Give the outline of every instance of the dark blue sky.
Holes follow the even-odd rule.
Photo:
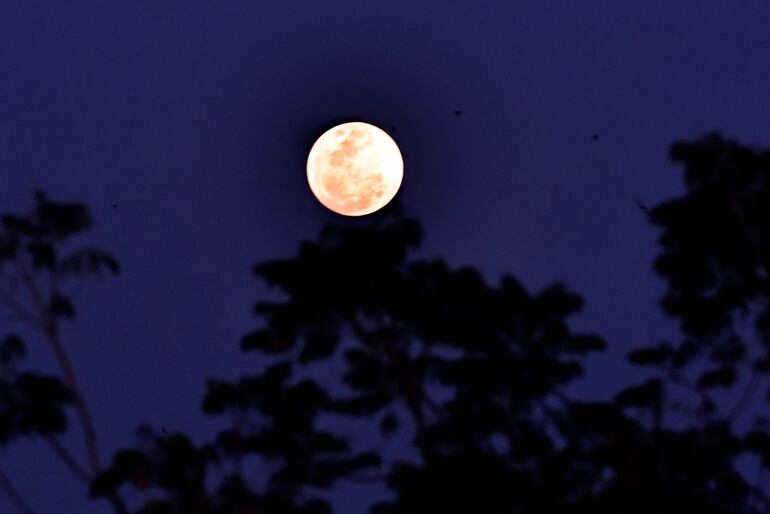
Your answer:
[[[390,2],[137,1],[133,2],[5,0],[0,5],[0,211],[28,208],[34,187],[42,187],[55,198],[90,203],[99,226],[83,240],[112,249],[125,268],[117,279],[84,287],[76,297],[80,318],[63,333],[93,410],[105,456],[133,442],[132,430],[141,422],[183,430],[201,439],[222,423],[203,419],[199,407],[206,377],[233,378],[254,367],[256,356],[241,357],[237,341],[257,323],[249,309],[266,290],[249,275],[249,266],[259,260],[292,255],[300,239],[315,237],[320,226],[336,217],[313,200],[305,181],[304,160],[315,137],[332,122],[360,119],[394,131],[406,162],[401,196],[409,212],[423,222],[427,234],[421,254],[480,267],[491,281],[510,271],[533,290],[560,279],[585,296],[588,305],[575,326],[598,331],[611,342],[611,352],[594,360],[579,393],[602,398],[628,377],[622,359],[628,348],[674,333],[655,307],[663,285],[649,271],[657,237],[636,206],[636,199],[652,204],[681,192],[680,172],[666,160],[669,143],[716,129],[744,141],[770,145],[770,6],[764,1],[718,2],[563,1],[559,2]],[[107,513],[107,503],[87,503],[82,488],[43,447],[25,443],[0,451],[0,468],[11,475],[41,513]],[[34,365],[51,366],[47,348],[31,339]],[[353,514],[360,505],[352,500],[339,512]],[[12,510],[6,498],[0,496],[0,513]],[[20,328],[3,318],[1,332]],[[67,438],[80,453],[80,437]]]

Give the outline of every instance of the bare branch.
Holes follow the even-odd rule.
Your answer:
[[[90,474],[56,438],[44,437],[57,456],[79,480],[87,484],[101,471],[101,467],[95,427],[76,375],[61,340],[57,318],[49,312],[48,301],[37,281],[29,262],[23,255],[13,261],[19,276],[26,288],[36,312],[30,310],[13,294],[0,289],[0,304],[8,308],[14,316],[30,325],[44,335],[51,346],[65,382],[73,395],[75,408],[83,431],[90,469]],[[0,478],[0,485],[23,513],[32,513],[3,474]],[[114,492],[107,497],[117,514],[130,514],[118,493]],[[58,292],[58,281],[54,271],[48,271],[47,294],[50,299]]]
[[[669,382],[688,390],[698,396],[701,401],[699,416],[705,420],[709,417],[709,413],[713,412],[718,419],[723,419],[723,416],[711,397],[703,390],[688,380],[678,372],[670,368],[666,377]]]
[[[24,499],[5,473],[0,469],[0,487],[8,497],[17,509],[17,510],[23,514],[34,514],[34,512],[29,505]]]
[[[66,383],[72,392],[74,397],[75,410],[79,416],[84,435],[92,475],[98,473],[101,469],[95,428],[76,375],[61,341],[57,321],[49,312],[43,295],[35,279],[25,261],[18,259],[17,266],[19,273],[31,296],[47,338],[52,348]]]
[[[1,290],[0,291],[0,304],[8,308],[11,313],[21,320],[29,324],[35,329],[44,333],[44,322],[36,316],[17,300],[13,295]]]
[[[34,304],[39,314],[40,321],[45,322],[49,322],[48,309],[44,298],[25,262],[20,259],[15,261],[22,280],[28,288]]]
[[[90,483],[91,478],[88,472],[83,468],[66,448],[56,439],[50,436],[46,436],[45,439],[59,458],[70,470],[76,477],[86,484]]]
[[[756,391],[756,389],[760,377],[756,369],[752,369],[752,373],[746,388],[733,407],[730,411],[727,418],[734,421],[745,409]]]
[[[57,325],[52,325],[48,338],[65,379],[74,396],[74,405],[82,426],[85,441],[88,454],[89,462],[92,474],[97,474],[101,469],[101,467],[96,432],[91,415],[84,398],[75,372],[71,364],[61,341]]]

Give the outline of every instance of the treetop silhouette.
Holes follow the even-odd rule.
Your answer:
[[[652,375],[642,383],[619,389],[611,401],[580,401],[571,396],[570,384],[591,369],[585,359],[607,347],[600,335],[573,331],[569,320],[582,308],[583,299],[560,282],[532,293],[510,274],[491,285],[472,267],[451,268],[443,259],[417,259],[413,254],[423,238],[420,224],[393,207],[368,218],[326,226],[315,241],[303,241],[293,257],[257,263],[251,272],[276,290],[276,298],[257,301],[254,310],[261,323],[239,342],[244,354],[255,356],[254,372],[240,378],[209,381],[201,403],[204,414],[222,419],[223,428],[210,440],[198,444],[185,434],[139,427],[136,447],[118,450],[108,467],[81,465],[92,497],[108,497],[117,511],[146,514],[197,513],[323,514],[335,512],[331,493],[347,481],[386,485],[391,498],[371,504],[371,514],[422,514],[426,512],[529,513],[770,512],[764,478],[770,459],[770,418],[743,419],[758,390],[767,387],[769,330],[770,154],[713,134],[671,146],[671,160],[684,166],[686,193],[644,211],[660,232],[660,250],[653,267],[667,285],[660,307],[682,324],[680,340],[653,342],[628,353],[629,364],[647,367]],[[89,275],[118,272],[117,262],[104,251],[89,249],[59,259],[60,242],[88,226],[87,209],[51,202],[40,195],[32,215],[4,217],[0,238],[4,267],[22,258],[39,280],[64,274]],[[82,398],[68,374],[37,377],[44,382],[21,385],[17,367],[25,348],[17,336],[8,336],[0,349],[4,373],[0,387],[0,444],[31,433],[45,438],[65,430],[67,416]],[[66,294],[55,288],[47,302],[41,336],[50,337],[49,325],[76,312]],[[386,440],[397,434],[405,436],[411,451],[393,456],[371,441]],[[737,462],[747,455],[756,466],[754,478]],[[119,496],[129,489],[138,502],[129,510]],[[15,311],[11,291],[2,304],[21,320],[25,311]],[[353,427],[368,426],[367,438],[356,437]]]

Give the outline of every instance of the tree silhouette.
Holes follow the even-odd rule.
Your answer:
[[[20,436],[41,436],[76,477],[87,483],[101,471],[101,466],[96,433],[91,416],[60,334],[60,322],[75,318],[75,307],[66,291],[74,280],[119,273],[119,264],[110,254],[97,248],[85,247],[60,255],[60,250],[72,238],[91,226],[92,220],[87,207],[79,203],[63,203],[51,201],[42,191],[36,191],[34,208],[26,215],[6,214],[0,217],[0,304],[18,320],[25,323],[47,343],[56,359],[61,377],[19,371],[18,364],[26,353],[26,346],[17,334],[6,335],[0,346],[0,444],[5,445]],[[64,408],[71,404],[82,429],[88,455],[87,464],[80,463],[55,436],[66,429],[66,416]],[[28,510],[6,476],[0,484],[23,511]],[[117,512],[128,512],[116,491],[107,496]]]
[[[422,514],[426,512],[519,513],[751,513],[770,512],[763,476],[770,462],[770,417],[744,418],[760,390],[770,399],[767,376],[770,372],[770,154],[713,134],[671,146],[671,158],[685,167],[685,194],[644,211],[660,232],[660,250],[653,267],[668,285],[660,307],[681,324],[681,340],[653,342],[628,353],[629,364],[649,368],[650,379],[618,391],[611,402],[572,399],[569,385],[586,371],[585,358],[607,346],[597,334],[574,332],[568,320],[581,309],[583,299],[559,282],[533,294],[508,274],[491,285],[472,267],[453,269],[440,259],[416,259],[411,253],[421,243],[421,227],[395,204],[365,219],[346,220],[324,228],[316,241],[301,242],[294,257],[255,264],[253,274],[277,290],[277,297],[255,303],[260,326],[242,338],[241,350],[260,356],[252,374],[235,379],[209,381],[202,403],[203,413],[221,418],[224,426],[212,440],[197,444],[183,433],[139,427],[137,447],[118,451],[107,468],[100,467],[84,399],[63,365],[61,379],[17,371],[25,347],[17,336],[8,336],[0,348],[0,443],[31,434],[50,440],[66,428],[66,415],[73,406],[88,441],[91,467],[73,463],[69,468],[88,479],[91,496],[109,498],[117,512],[129,512],[118,495],[127,488],[141,492],[143,499],[130,511],[145,514],[323,514],[335,511],[328,494],[347,481],[380,484],[388,488],[391,498],[371,504],[371,514]],[[5,216],[0,237],[1,263],[31,262],[28,274],[53,284],[42,302],[27,283],[34,310],[19,302],[15,290],[3,289],[2,304],[50,340],[60,319],[74,316],[74,307],[57,282],[65,274],[85,275],[119,271],[114,258],[93,248],[59,259],[56,243],[88,226],[85,207],[51,202],[39,193],[36,210],[28,217]],[[400,436],[410,448],[395,454],[380,443]],[[756,465],[756,478],[738,466],[738,458],[749,456]],[[51,220],[40,209],[59,209]],[[20,276],[10,275],[5,288]]]
[[[662,454],[654,464],[667,470],[660,479],[676,477],[678,486],[659,502],[689,490],[690,495],[710,504],[713,512],[770,512],[763,479],[769,461],[768,418],[756,414],[749,424],[739,421],[759,387],[767,388],[770,369],[770,281],[770,152],[757,150],[711,132],[696,142],[678,142],[670,147],[672,161],[684,164],[687,195],[658,204],[649,214],[650,221],[662,229],[659,240],[661,251],[654,263],[655,271],[667,281],[667,290],[661,301],[661,309],[680,323],[682,339],[676,342],[665,341],[632,351],[628,357],[632,363],[656,369],[657,376],[641,386],[624,391],[618,397],[618,403],[636,407],[653,421],[646,435]],[[757,480],[747,485],[734,467],[736,456],[753,455],[757,463]],[[664,414],[681,414],[674,421],[686,428],[677,432],[665,429]],[[675,454],[663,441],[674,438],[678,441]]]

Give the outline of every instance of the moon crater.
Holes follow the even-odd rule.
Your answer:
[[[388,134],[375,126],[360,122],[350,122],[335,127],[321,135],[311,149],[307,164],[307,177],[312,192],[321,203],[332,211],[349,216],[360,216],[376,211],[391,201],[399,189],[403,175],[403,160],[396,144]]]

